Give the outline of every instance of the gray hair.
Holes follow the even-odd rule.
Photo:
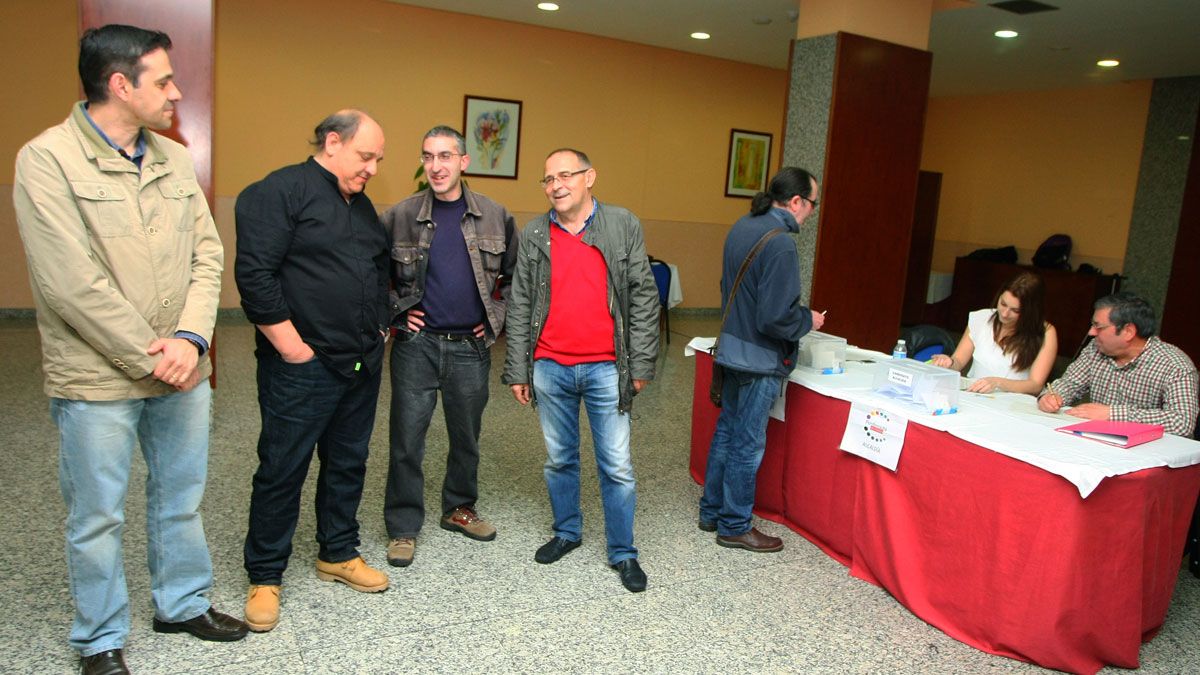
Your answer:
[[[317,125],[314,131],[314,137],[308,142],[319,150],[324,149],[328,135],[332,133],[337,133],[343,142],[351,140],[355,135],[364,116],[362,111],[354,109],[345,109],[334,113],[328,116]]]
[[[465,138],[462,134],[455,129],[451,127],[443,125],[438,125],[429,130],[424,136],[422,141],[435,137],[449,137],[455,140],[459,154],[465,155],[467,151],[466,147]]]
[[[1156,334],[1158,323],[1154,310],[1145,299],[1133,293],[1127,292],[1120,292],[1103,297],[1094,303],[1094,310],[1110,309],[1109,320],[1118,332],[1126,325],[1131,324],[1135,326],[1137,335],[1143,338],[1149,338]]]
[[[547,158],[560,153],[571,153],[575,155],[584,168],[592,168],[592,165],[587,155],[581,151],[573,148],[563,147],[554,150],[547,154]]]

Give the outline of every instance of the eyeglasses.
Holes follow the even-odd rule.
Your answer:
[[[422,152],[420,156],[420,160],[422,164],[431,164],[435,158],[439,160],[443,163],[447,163],[456,157],[461,156],[461,153],[453,153],[448,151],[444,151],[436,154]]]
[[[814,200],[803,196],[798,195],[802,200],[807,201],[811,204],[813,209],[815,209],[819,206],[818,200]]]
[[[544,187],[549,187],[557,181],[565,184],[568,180],[577,175],[584,173],[590,169],[584,168],[576,171],[563,171],[553,175],[548,175],[538,181],[538,183]]]
[[[1115,327],[1115,324],[1100,324],[1094,321],[1090,321],[1090,327],[1098,332],[1111,327]]]

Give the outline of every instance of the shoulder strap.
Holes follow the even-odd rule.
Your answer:
[[[764,234],[750,251],[741,266],[735,278],[722,318],[716,341],[711,351],[715,355],[718,347],[720,335],[730,311],[735,297],[744,276],[754,258],[765,246],[768,241],[775,236],[784,232],[783,228],[775,228]]]

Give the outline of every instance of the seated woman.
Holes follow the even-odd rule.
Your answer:
[[[969,314],[967,329],[952,356],[936,355],[930,361],[935,365],[960,371],[971,361],[968,378],[977,378],[967,390],[975,392],[1007,391],[1037,395],[1046,383],[1057,354],[1057,335],[1054,327],[1043,319],[1044,286],[1039,276],[1023,271],[1003,286],[997,296],[995,308],[977,310]]]

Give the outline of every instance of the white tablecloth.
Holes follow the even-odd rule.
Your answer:
[[[870,405],[907,418],[911,422],[944,431],[962,439],[1061,476],[1075,485],[1085,499],[1105,478],[1155,467],[1181,467],[1200,464],[1200,442],[1168,434],[1157,440],[1131,448],[1120,448],[1054,431],[1059,427],[1080,421],[1067,415],[1040,412],[1033,396],[1003,392],[987,395],[961,392],[958,413],[951,415],[930,415],[921,408],[872,392],[876,364],[891,357],[883,353],[850,347],[847,351],[847,361],[844,374],[824,375],[802,368],[793,371],[788,379],[824,395],[855,403]],[[714,338],[694,338],[685,348],[685,355],[711,350]]]

